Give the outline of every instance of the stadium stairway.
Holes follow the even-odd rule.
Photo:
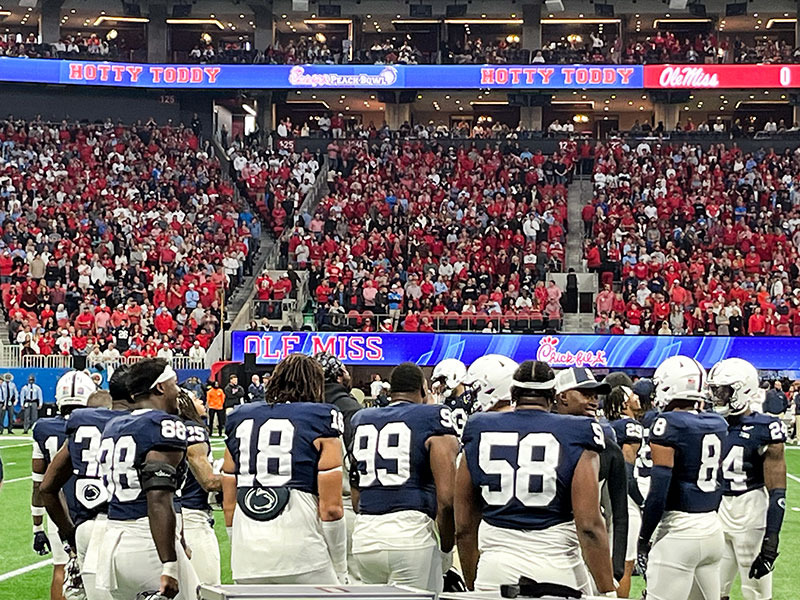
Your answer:
[[[592,186],[591,179],[577,178],[569,185],[567,202],[569,231],[566,236],[565,261],[565,270],[572,268],[578,275],[588,273],[583,258],[583,227],[581,212],[584,205],[592,199]],[[563,323],[563,331],[568,332],[586,332],[592,330],[594,321],[593,313],[565,313]]]

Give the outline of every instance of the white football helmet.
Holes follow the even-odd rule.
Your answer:
[[[73,370],[63,375],[57,382],[55,395],[56,397],[56,403],[59,409],[68,406],[72,406],[83,407],[87,406],[89,396],[98,389],[89,375],[82,371]]]
[[[455,389],[463,382],[467,372],[467,369],[463,362],[454,358],[444,360],[437,364],[434,369],[431,381],[433,394],[437,397],[437,401],[441,403],[452,394]]]
[[[654,408],[659,411],[663,411],[674,400],[696,401],[701,409],[703,403],[709,400],[708,383],[706,372],[703,366],[693,358],[677,355],[667,359],[657,368],[653,377],[653,382],[655,387]]]
[[[484,412],[491,410],[499,401],[510,400],[514,373],[519,365],[510,358],[496,354],[490,354],[479,358],[472,363],[467,371],[465,382],[469,385],[473,385],[477,392],[477,401],[479,409]]]
[[[740,358],[729,358],[716,363],[709,372],[708,383],[711,392],[714,398],[716,412],[723,416],[733,416],[742,414],[753,404],[757,404],[760,400],[760,383],[758,373],[755,367],[747,361]]]

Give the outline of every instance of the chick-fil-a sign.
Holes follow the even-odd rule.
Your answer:
[[[546,336],[540,339],[536,357],[537,360],[546,362],[553,367],[607,367],[607,360],[605,350],[593,351],[585,350],[558,352],[559,338],[552,336]]]

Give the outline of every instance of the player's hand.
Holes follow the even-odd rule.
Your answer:
[[[646,579],[646,574],[650,549],[650,544],[646,542],[640,540],[638,544],[637,553],[637,566],[639,570],[642,577]]]
[[[51,546],[48,537],[44,531],[38,531],[34,533],[33,547],[34,551],[38,553],[41,557],[50,553],[51,553]]]
[[[774,562],[777,557],[777,553],[773,556],[767,556],[762,550],[757,556],[750,568],[748,577],[751,579],[761,579],[774,570]]]
[[[160,580],[161,584],[159,589],[159,593],[167,598],[175,598],[179,591],[179,585],[177,580],[167,575],[162,575]]]

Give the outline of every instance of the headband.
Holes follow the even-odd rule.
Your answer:
[[[523,382],[513,379],[511,387],[515,387],[523,389],[544,391],[553,389],[555,386],[555,379],[544,382]]]
[[[171,365],[167,364],[164,370],[160,376],[156,379],[150,387],[150,389],[154,389],[158,385],[166,382],[173,378],[177,379],[177,374],[174,370]]]

